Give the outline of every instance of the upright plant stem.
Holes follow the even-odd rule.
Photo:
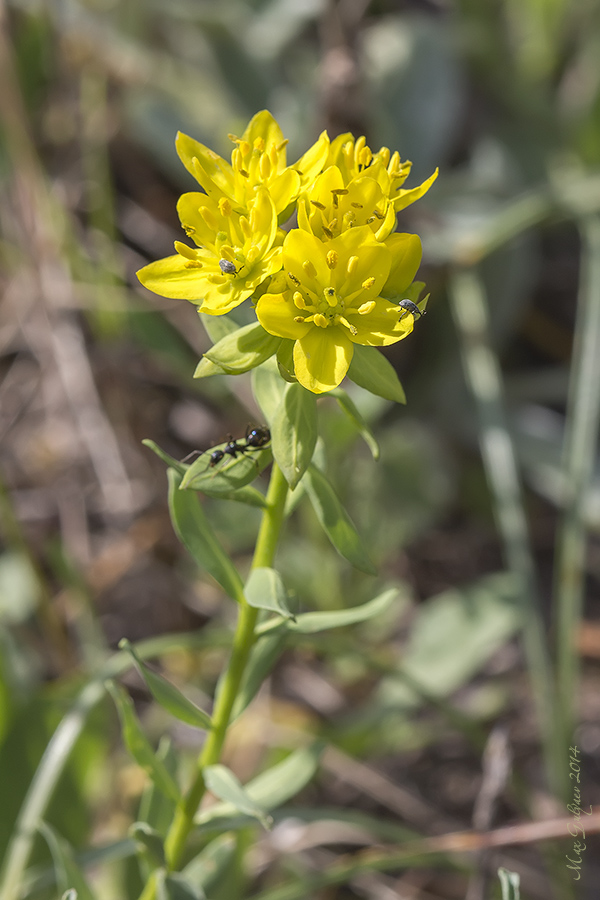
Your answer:
[[[257,609],[250,606],[241,598],[238,619],[228,666],[224,674],[216,700],[213,715],[213,724],[198,760],[197,771],[194,781],[177,811],[167,837],[165,847],[167,864],[170,869],[180,868],[186,840],[193,827],[193,819],[206,789],[203,774],[203,768],[219,761],[234,705],[255,638],[255,629],[258,613]],[[274,463],[266,499],[267,505],[263,513],[251,568],[272,566],[283,519],[284,506],[287,493],[287,483],[279,467]],[[150,881],[141,897],[146,900],[153,896],[153,888]]]
[[[557,669],[558,721],[562,739],[564,760],[562,768],[566,791],[568,784],[568,747],[572,740],[575,721],[579,675],[579,656],[577,646],[577,635],[583,608],[586,537],[585,506],[594,466],[600,415],[600,219],[593,217],[582,226],[583,247],[579,299],[573,351],[573,360],[567,411],[564,462],[565,486],[564,513],[558,535],[553,604],[557,645]]]

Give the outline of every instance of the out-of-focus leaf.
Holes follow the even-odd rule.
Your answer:
[[[376,574],[376,570],[355,527],[325,475],[313,465],[310,465],[304,475],[303,482],[318,519],[331,542],[338,552],[354,566],[365,573],[372,575]]]
[[[175,801],[157,789],[152,781],[144,789],[139,805],[138,820],[146,823],[161,835],[164,840],[172,820],[175,809]],[[169,736],[164,735],[160,740],[156,755],[157,759],[164,764],[172,779],[176,782],[178,767],[178,758]]]
[[[178,537],[199,565],[211,574],[229,596],[238,601],[243,594],[243,583],[235,567],[216,538],[197,498],[190,492],[180,490],[181,476],[172,469],[168,469],[169,485],[169,507],[174,528]]]
[[[75,862],[72,850],[69,844],[46,822],[41,822],[39,828],[50,849],[55,867],[56,879],[59,890],[65,893],[75,890],[78,900],[95,900],[94,896],[78,866]]]
[[[262,773],[245,785],[244,789],[247,796],[264,811],[270,811],[276,809],[297,794],[314,776],[324,747],[323,743],[316,743],[312,747],[300,749],[292,753],[282,762]],[[221,803],[198,815],[195,820],[197,824],[211,822],[218,818],[231,817],[240,808],[231,803]]]
[[[244,589],[247,602],[254,607],[275,612],[284,618],[294,620],[294,616],[287,606],[287,594],[281,577],[276,570],[266,567],[260,567],[251,570]]]
[[[184,475],[189,467],[188,465],[179,461],[172,457],[161,448],[153,441],[149,439],[144,439],[141,443],[150,449],[168,466],[176,470],[179,474]]]
[[[286,383],[280,375],[275,359],[271,359],[252,371],[252,388],[255,399],[262,411],[268,423],[271,424],[284,395],[286,388]]]
[[[230,804],[236,809],[244,814],[257,819],[265,829],[269,828],[272,821],[265,811],[250,797],[233,772],[223,765],[217,764],[203,768],[203,776],[208,790],[217,797],[225,802]]]
[[[9,624],[15,624],[23,622],[34,612],[37,604],[39,589],[38,583],[30,562],[23,553],[11,552],[0,555],[0,621]]]
[[[246,372],[258,366],[267,360],[276,352],[281,339],[266,332],[260,324],[255,322],[240,328],[224,337],[203,355],[227,374],[237,375]],[[198,377],[198,369],[194,376]]]
[[[520,877],[521,876],[502,867],[498,869],[498,875],[500,879],[502,894],[502,900],[520,900]]]
[[[117,707],[121,721],[123,738],[127,748],[139,766],[145,770],[159,790],[176,802],[180,801],[180,794],[177,785],[164,764],[155,754],[142,729],[134,710],[133,703],[125,691],[113,682],[108,682],[107,687],[111,694]]]
[[[289,631],[310,634],[358,623],[370,619],[386,610],[398,593],[395,588],[386,591],[367,603],[348,609],[298,614],[294,622],[281,623],[277,620],[270,620],[257,627],[257,634],[267,634],[276,629],[284,628]]]
[[[209,898],[217,897],[221,900],[222,895],[220,889],[227,882],[231,869],[235,864],[235,860],[237,849],[237,840],[235,836],[230,834],[223,834],[213,840],[182,869],[181,875],[187,882],[202,890]]]
[[[211,454],[216,451],[224,452],[228,443],[222,443],[211,448],[196,459],[188,468],[181,481],[182,490],[200,491],[214,497],[225,495],[230,498],[235,491],[246,486],[258,476],[271,461],[271,452],[268,447],[245,453],[239,453],[234,459],[227,453],[217,464],[211,464]]]
[[[379,446],[374,434],[368,425],[364,420],[356,406],[346,391],[340,388],[337,388],[329,392],[329,395],[335,397],[340,406],[352,421],[363,438],[371,451],[373,458],[377,460],[380,454]]]
[[[216,344],[223,338],[233,333],[238,330],[239,326],[231,319],[227,315],[215,316],[208,315],[199,311],[199,317],[211,341]]]
[[[256,695],[264,680],[271,671],[275,663],[283,651],[286,640],[285,630],[275,634],[264,637],[257,641],[252,649],[249,661],[246,667],[241,685],[238,691],[232,712],[232,720],[238,717],[246,708]]]
[[[141,853],[148,857],[154,867],[164,865],[165,861],[164,844],[161,835],[146,822],[135,822],[129,828],[129,835],[137,844]]]
[[[156,892],[157,900],[205,900],[205,895],[201,887],[194,885],[180,873],[166,873],[164,869],[157,871],[156,880]]]

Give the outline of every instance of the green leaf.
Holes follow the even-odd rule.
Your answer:
[[[111,694],[117,707],[122,726],[123,739],[129,751],[139,766],[146,771],[158,789],[177,803],[180,799],[178,787],[162,761],[158,759],[143,731],[134,710],[133,702],[123,689],[113,682],[107,682],[107,688]]]
[[[217,450],[224,451],[228,443],[216,445],[196,459],[188,468],[181,482],[182,490],[202,491],[210,496],[219,497],[225,495],[230,496],[239,489],[244,487],[256,478],[272,460],[271,451],[269,447],[239,455],[235,459],[227,455],[219,462],[211,466],[211,453]]]
[[[317,438],[317,423],[316,396],[299,384],[290,384],[287,389],[271,423],[271,430],[273,454],[292,491],[296,486],[312,460]]]
[[[157,871],[156,884],[156,894],[157,900],[205,900],[206,895],[203,890],[186,879],[182,874],[174,873],[167,874],[163,869]]]
[[[212,728],[212,722],[210,716],[191,701],[172,684],[161,675],[153,671],[141,661],[134,648],[127,639],[122,639],[119,644],[119,648],[128,651],[131,655],[141,676],[158,704],[178,719],[192,726],[206,730]]]
[[[209,350],[203,356],[228,374],[239,374],[249,371],[269,359],[276,351],[282,338],[271,335],[259,323],[255,322],[234,331],[222,338]]]
[[[324,748],[323,743],[319,742],[310,747],[300,749],[292,753],[284,760],[251,780],[244,788],[246,795],[263,810],[268,812],[277,808],[297,794],[313,777],[317,769],[319,760]],[[228,818],[234,815],[238,808],[231,803],[220,803],[197,815],[195,822],[200,825],[222,818]]]
[[[143,853],[153,865],[154,868],[165,864],[165,859],[163,839],[158,832],[145,822],[138,821],[134,823],[129,827],[128,832],[129,836],[135,841],[139,852]]]
[[[198,310],[199,317],[213,345],[218,343],[223,338],[237,331],[239,327],[235,322],[226,315],[222,315],[214,316],[203,313]]]
[[[181,476],[172,469],[168,469],[169,487],[169,507],[174,530],[181,541],[201,568],[207,570],[228,595],[239,602],[243,592],[243,583],[235,567],[216,538],[198,500],[192,493],[180,490]]]
[[[223,375],[228,374],[221,367],[210,361],[205,354],[198,363],[194,371],[193,376],[194,379],[198,379],[218,375]]]
[[[62,896],[61,900],[77,900],[78,896],[77,891],[74,889],[68,889]]]
[[[274,359],[270,359],[262,365],[253,370],[251,375],[253,395],[264,415],[267,422],[271,424],[285,393],[286,385],[279,372],[277,363]]]
[[[377,441],[372,431],[361,415],[355,404],[345,390],[340,387],[330,391],[329,395],[335,397],[342,409],[352,421],[372,453],[373,459],[378,460],[380,455],[380,449]]]
[[[369,557],[360,536],[325,475],[313,465],[310,465],[302,480],[318,519],[331,542],[338,552],[354,566],[365,573],[374,575],[377,571]]]
[[[272,670],[277,660],[283,651],[287,638],[286,630],[282,630],[277,633],[267,636],[256,642],[252,649],[249,660],[245,670],[243,680],[236,697],[232,712],[232,721],[242,713],[257,694],[265,679]],[[281,624],[281,620],[277,619],[274,624]]]
[[[77,864],[74,859],[72,849],[67,841],[61,836],[46,822],[40,822],[39,830],[48,844],[53,860],[58,890],[64,893],[74,892],[78,900],[95,900],[94,896]]]
[[[142,440],[142,444],[150,449],[168,466],[176,470],[179,474],[184,475],[189,467],[188,465],[175,459],[163,450],[153,441],[149,439]]]
[[[283,339],[277,351],[276,357],[280,375],[286,382],[293,383],[298,382],[294,373],[295,369],[294,365],[293,354],[294,340]]]
[[[213,840],[196,856],[186,865],[180,874],[189,883],[204,891],[206,895],[212,898],[220,894],[219,888],[227,881],[231,870],[235,865],[237,850],[237,838],[230,834],[220,835]]]
[[[235,489],[234,491],[213,493],[210,488],[204,487],[202,492],[208,496],[213,496],[222,500],[229,500],[242,503],[259,508],[265,508],[267,504],[265,496],[258,490],[250,485],[246,485]]]
[[[244,588],[244,594],[249,605],[253,607],[272,611],[287,619],[294,620],[294,616],[287,606],[287,593],[280,575],[276,570],[266,567],[260,567],[251,570],[250,574]]]
[[[258,820],[266,830],[272,825],[272,820],[258,804],[253,801],[235,775],[225,766],[218,764],[205,767],[203,771],[204,780],[209,791],[218,798],[230,804],[240,812]]]
[[[276,620],[271,620],[258,626],[256,633],[261,636],[283,627],[289,632],[296,632],[306,634],[319,632],[358,623],[373,618],[386,610],[399,592],[395,589],[389,589],[367,603],[344,610],[324,611],[299,614],[294,622],[281,623]]]
[[[388,400],[404,404],[406,403],[406,397],[396,372],[391,364],[380,351],[372,347],[365,347],[355,344],[353,358],[348,371],[348,376],[353,382],[371,392]]]
[[[138,812],[138,820],[144,822],[165,838],[174,815],[175,805],[171,797],[166,796],[158,790],[151,780],[145,787],[140,800]],[[160,740],[156,754],[157,759],[164,764],[168,772],[175,782],[178,769],[178,758],[168,735],[163,735]]]

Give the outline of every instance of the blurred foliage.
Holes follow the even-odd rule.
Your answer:
[[[328,439],[331,478],[380,567],[377,587],[398,586],[399,602],[373,620],[329,633],[295,637],[283,655],[276,641],[267,649],[277,663],[273,677],[231,735],[226,762],[244,782],[321,734],[339,756],[323,758],[320,778],[275,815],[274,839],[259,838],[277,877],[256,872],[254,892],[288,877],[309,892],[304,858],[284,848],[305,846],[316,870],[331,865],[322,845],[346,846],[469,827],[481,780],[481,742],[498,719],[512,724],[516,780],[503,797],[498,815],[502,823],[523,812],[535,819],[542,791],[540,744],[517,643],[520,598],[493,520],[498,507],[476,448],[482,425],[461,368],[458,333],[447,302],[451,269],[474,262],[489,308],[489,345],[504,380],[505,422],[526,489],[520,510],[528,517],[544,615],[549,619],[555,527],[571,494],[563,461],[580,251],[579,220],[600,211],[600,5],[590,0],[327,3],[323,0],[172,0],[167,4],[129,0],[16,0],[0,4],[0,255],[4,296],[0,308],[0,438],[3,446],[0,521],[0,846],[4,853],[45,746],[87,679],[99,673],[119,639],[175,634],[155,651],[165,672],[201,705],[213,693],[227,648],[232,612],[213,583],[178,547],[167,520],[163,468],[139,442],[151,437],[178,459],[260,420],[245,377],[192,380],[193,369],[208,344],[192,307],[151,297],[134,280],[137,267],[170,251],[178,232],[175,196],[194,185],[177,160],[173,139],[178,128],[226,155],[228,132],[237,132],[258,109],[269,107],[290,139],[290,158],[296,159],[332,119],[325,100],[336,51],[361,74],[354,101],[372,146],[387,145],[413,161],[414,184],[439,164],[443,176],[425,201],[401,214],[400,229],[423,234],[430,305],[411,340],[388,353],[406,388],[408,407],[396,407],[351,385],[348,392],[382,448],[376,465],[353,424],[331,399],[319,404],[319,429]],[[82,707],[81,737],[65,738],[56,784],[40,813],[46,838],[33,834],[25,891],[7,897],[55,898],[51,861],[86,869],[95,896],[108,900],[138,896],[146,872],[127,829],[139,817],[164,834],[164,804],[120,745],[115,712],[97,699]],[[372,577],[346,570],[322,537],[312,509],[300,498],[279,560],[299,611],[342,609],[373,597]],[[600,467],[595,456],[583,517],[594,538],[586,569],[585,631],[588,651],[576,739],[584,753],[585,803],[599,803],[597,697]],[[240,863],[251,825],[238,822],[230,835],[199,834],[192,863],[210,900],[250,893]],[[179,777],[187,779],[198,735],[167,717],[123,664],[121,669],[146,732],[173,775],[175,764],[164,733],[184,752]],[[245,571],[259,511],[209,499],[204,506],[211,523]],[[529,898],[570,897],[563,869],[546,868],[536,853],[509,855],[502,859],[513,870],[525,859],[521,890]],[[442,877],[423,856],[421,885],[428,897],[464,897],[466,878],[446,867]],[[374,875],[366,889],[358,876],[341,898],[402,888],[403,879]],[[581,871],[592,898],[600,870],[590,848]],[[192,650],[178,634],[199,631],[204,644]],[[332,6],[344,20],[345,42],[335,30]],[[408,784],[422,806],[398,797]]]

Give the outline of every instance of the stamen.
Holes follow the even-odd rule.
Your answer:
[[[245,255],[247,262],[248,266],[252,265],[260,255],[260,249],[256,245],[252,245],[246,253]]]
[[[371,300],[362,304],[357,310],[360,315],[366,315],[372,312],[376,305],[375,300]]]
[[[228,139],[234,143],[239,145],[240,140],[235,134],[229,133],[228,135]]]
[[[175,241],[174,246],[175,250],[182,256],[189,260],[197,260],[197,252],[195,248],[191,248],[179,241]]]
[[[240,169],[238,170],[241,175],[246,178],[249,178],[249,173],[246,169],[242,168],[238,168]]]
[[[322,211],[326,210],[326,206],[320,202],[319,201],[311,200],[310,203],[318,209]]]
[[[259,135],[254,141],[253,145],[255,150],[262,153],[265,148],[265,144],[264,139]]]
[[[311,261],[307,259],[302,263],[302,267],[304,271],[305,271],[309,278],[315,278],[317,274],[315,267]]]
[[[344,224],[347,229],[355,226],[356,220],[356,216],[353,210],[349,210],[344,214],[343,219]]]
[[[331,193],[335,195],[345,195],[349,193],[349,191],[346,187],[341,189],[331,189]]]
[[[339,258],[338,253],[334,250],[328,250],[326,257],[327,264],[330,269],[334,269],[337,266]]]
[[[209,228],[214,231],[218,231],[218,224],[211,210],[207,206],[202,206],[199,210],[200,214]]]
[[[294,317],[294,321],[297,323],[303,323],[307,320],[302,316],[299,315]]]
[[[390,152],[389,148],[385,147],[381,147],[378,155],[382,162],[384,167],[387,167],[390,157]]]
[[[350,330],[351,334],[356,335],[358,332],[355,326],[350,323],[345,317],[341,316],[336,316],[335,322],[338,322]]]
[[[242,231],[245,237],[249,239],[252,234],[252,230],[249,222],[246,216],[240,216],[239,220],[239,224]]]
[[[328,319],[320,313],[316,313],[313,320],[316,325],[322,328],[328,327],[329,323]]]
[[[231,215],[232,207],[230,201],[225,197],[221,197],[218,202],[218,207],[222,215],[227,217],[227,216]]]
[[[357,209],[362,209],[364,205],[356,202],[351,202],[351,206]]]
[[[198,269],[203,267],[203,263],[202,263],[198,260],[193,260],[189,259],[184,263],[184,267],[187,269],[198,268]]]
[[[222,258],[226,259],[232,262],[235,260],[235,253],[234,249],[230,245],[223,243],[220,248],[220,253]]]
[[[375,283],[375,279],[376,280],[374,276],[369,276],[362,284],[362,288],[366,290],[372,288]]]
[[[243,139],[239,144],[240,154],[241,152],[242,157],[246,157],[250,152],[251,148],[249,143]]]
[[[296,291],[292,297],[294,304],[298,309],[307,309],[308,307],[305,300],[303,296],[300,292]]]
[[[326,236],[331,239],[334,237],[333,233],[330,229],[323,225],[322,228],[323,231]]]
[[[242,158],[241,153],[238,145],[232,152],[232,167],[239,170],[242,165]]]
[[[295,285],[299,287],[301,284],[300,280],[292,273],[288,271],[288,276],[290,279]]]
[[[326,300],[329,307],[334,308],[338,306],[338,300],[335,289],[333,287],[325,288],[323,292]]]
[[[277,152],[281,152],[288,144],[289,143],[289,139],[284,139],[280,144],[276,146],[276,148]]]
[[[347,267],[347,271],[348,275],[352,275],[355,271],[359,261],[359,259],[357,256],[353,256],[348,260]]]
[[[268,179],[271,172],[271,164],[269,159],[267,155],[263,154],[260,158],[259,168],[262,179],[265,181]]]
[[[220,285],[225,284],[227,280],[225,279],[224,275],[211,274],[207,276],[209,282],[216,285]]]

